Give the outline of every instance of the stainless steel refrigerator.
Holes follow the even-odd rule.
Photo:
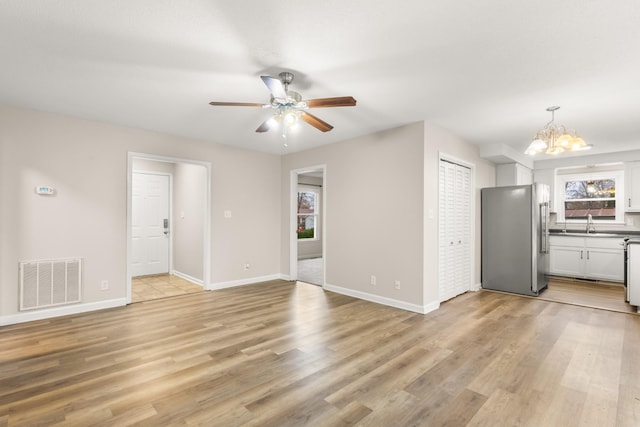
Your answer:
[[[546,256],[548,252],[549,188],[543,184],[485,188],[481,189],[481,280],[483,288],[526,295],[537,296],[547,285],[547,274]]]

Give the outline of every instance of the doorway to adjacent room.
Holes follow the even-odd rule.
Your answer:
[[[318,286],[323,286],[325,282],[325,263],[324,226],[325,172],[324,165],[308,169],[292,171],[291,185],[293,206],[292,217],[292,224],[296,224],[294,229],[292,226],[291,243],[291,278]]]
[[[190,293],[204,290],[209,282],[209,270],[210,239],[208,239],[210,226],[210,167],[208,163],[136,153],[129,153],[128,167],[127,224],[127,303],[138,302]]]

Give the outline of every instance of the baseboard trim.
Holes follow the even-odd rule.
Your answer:
[[[199,286],[204,287],[204,282],[201,280],[175,270],[173,270],[172,273],[174,275],[190,282]]]
[[[420,305],[408,303],[407,302],[372,294],[355,290],[328,284],[326,284],[322,287],[326,290],[338,293],[360,299],[409,311],[421,314],[426,314],[439,308],[440,304],[436,302],[425,305]]]
[[[473,284],[470,290],[476,292],[474,291],[479,291],[481,289],[482,285],[481,283],[475,283],[477,284]]]
[[[42,310],[23,312],[5,316],[0,316],[0,326],[5,326],[14,324],[47,319],[99,310],[123,306],[127,305],[126,298],[114,299],[90,303],[78,304]]]
[[[224,282],[212,283],[206,286],[205,289],[210,290],[216,290],[234,287],[255,284],[275,280],[289,280],[289,276],[279,274],[270,275],[257,277],[237,280]]]

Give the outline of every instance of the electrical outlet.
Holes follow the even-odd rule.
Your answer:
[[[371,275],[370,278],[370,284],[374,286],[376,285],[376,277],[375,275]]]
[[[396,289],[400,289],[400,282],[399,280],[395,280],[394,284],[394,288]]]
[[[100,289],[103,291],[109,290],[109,281],[107,280],[102,280],[100,284]]]
[[[245,263],[244,266],[244,270],[248,270],[250,269],[250,265],[249,263]]]

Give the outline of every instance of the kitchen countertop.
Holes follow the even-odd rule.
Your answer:
[[[562,229],[550,229],[549,231],[551,235],[571,236],[580,237],[625,237],[627,236],[640,237],[640,230],[606,230],[587,233],[583,231],[579,230],[568,230],[564,233]]]

